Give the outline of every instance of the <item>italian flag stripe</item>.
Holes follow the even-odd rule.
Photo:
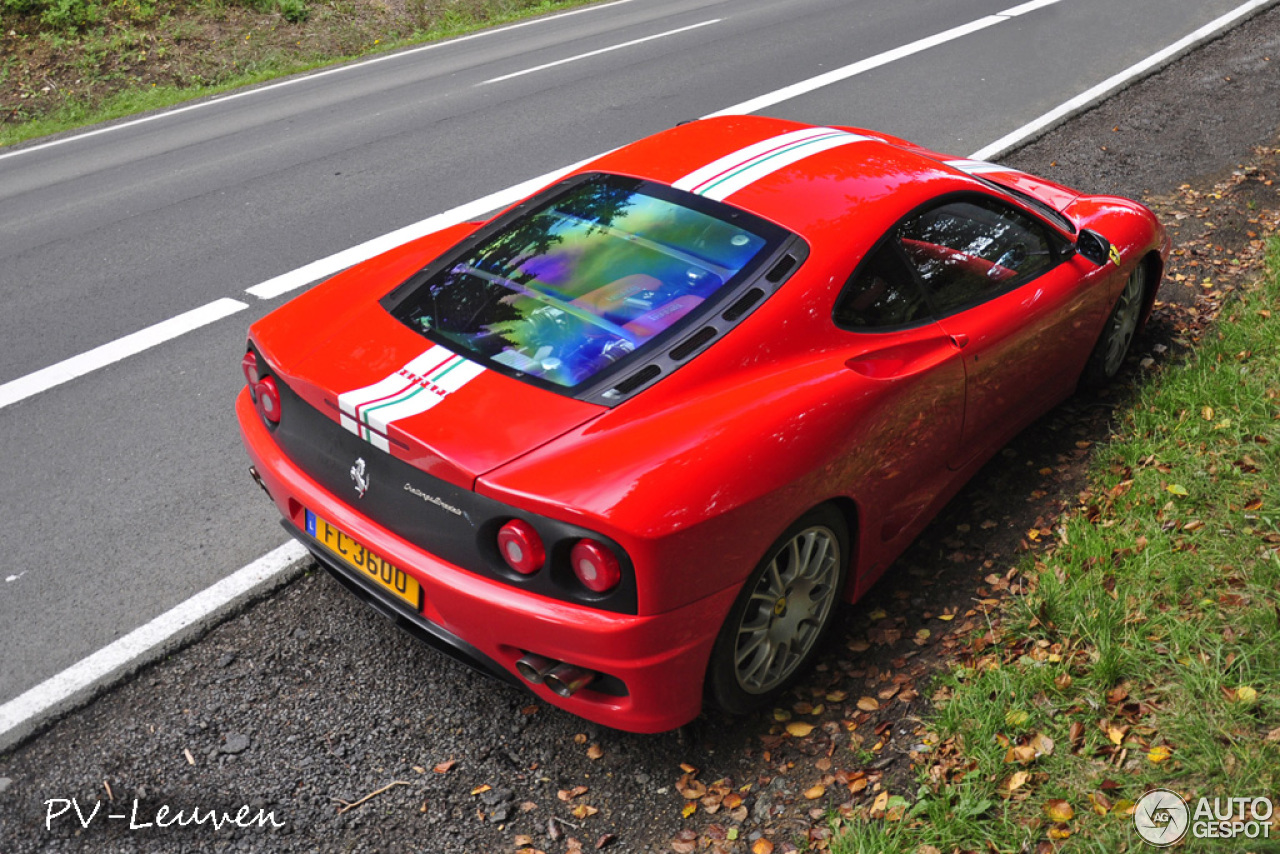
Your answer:
[[[871,138],[828,127],[816,127],[797,130],[760,141],[716,160],[692,172],[673,183],[674,187],[719,200],[784,167],[825,150],[853,142],[869,140]]]
[[[383,450],[390,450],[385,434],[392,422],[425,412],[484,371],[483,367],[441,346],[435,345],[392,374],[371,385],[338,395],[342,426]]]

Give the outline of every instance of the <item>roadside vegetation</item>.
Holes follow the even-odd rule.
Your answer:
[[[1265,244],[1266,268],[1224,300],[1218,318],[1184,360],[1157,373],[1124,409],[1108,445],[1094,447],[1092,473],[1074,511],[1027,536],[1042,542],[1005,574],[987,578],[1008,597],[984,619],[932,688],[933,711],[922,719],[915,789],[833,818],[837,833],[829,848],[838,854],[1067,851],[1114,852],[1145,850],[1132,824],[1133,805],[1151,788],[1164,787],[1189,798],[1268,797],[1280,803],[1280,393],[1280,328],[1273,313],[1280,304],[1280,235]],[[1185,840],[1178,851],[1280,851],[1280,817],[1270,817],[1270,839]]]
[[[583,4],[587,0],[176,0],[164,3],[147,0],[0,0],[0,146],[92,123],[157,108],[337,62]]]

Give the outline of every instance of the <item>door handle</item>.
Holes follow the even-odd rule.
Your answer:
[[[953,345],[958,349],[963,349],[969,344],[969,336],[964,333],[958,333],[950,335],[950,339]]]

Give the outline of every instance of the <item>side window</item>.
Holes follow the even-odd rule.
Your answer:
[[[942,313],[995,296],[1052,266],[1057,257],[1048,233],[1043,226],[1023,213],[992,200],[955,201],[932,209],[905,221],[899,228],[899,240],[907,258],[917,271],[935,309]]]
[[[864,329],[869,328],[903,326],[928,316],[928,307],[910,269],[895,249],[892,241],[886,241],[860,264],[838,298],[834,312],[834,321],[842,327]]]

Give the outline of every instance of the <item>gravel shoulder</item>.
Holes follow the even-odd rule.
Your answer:
[[[471,852],[592,850],[671,851],[673,840],[741,852],[762,834],[783,850],[806,839],[821,842],[826,811],[850,799],[851,781],[868,781],[851,799],[860,803],[882,788],[912,792],[912,738],[919,716],[927,713],[928,682],[973,620],[939,620],[1007,590],[1033,530],[1050,529],[1055,516],[1076,500],[1093,445],[1107,441],[1112,414],[1129,396],[1124,385],[1106,397],[1074,399],[1045,418],[1004,450],[950,506],[867,599],[844,613],[842,631],[817,669],[780,708],[736,721],[708,714],[679,731],[650,737],[618,733],[571,717],[514,688],[482,678],[418,645],[316,570],[0,757],[0,852],[43,851],[380,851]],[[1004,159],[1007,163],[1089,190],[1146,199],[1170,225],[1177,250],[1155,319],[1126,372],[1136,384],[1193,344],[1239,264],[1275,217],[1280,89],[1280,7],[1273,8]],[[251,818],[269,813],[282,826],[129,828],[155,819],[158,809],[239,811]],[[46,814],[74,798],[85,817],[101,801],[100,813],[85,828],[72,809],[46,827]],[[799,738],[783,724],[798,721],[813,725]],[[867,695],[879,698],[875,708],[858,707]]]

